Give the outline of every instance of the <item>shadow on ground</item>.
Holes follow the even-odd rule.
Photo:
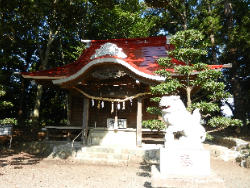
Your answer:
[[[11,166],[15,169],[22,169],[24,165],[33,165],[39,163],[43,158],[43,157],[38,155],[34,155],[21,151],[20,150],[15,148],[9,149],[3,147],[1,148],[0,149],[0,167]],[[0,175],[2,175],[1,173]]]
[[[67,144],[59,142],[58,143],[54,142],[34,141],[30,141],[32,142],[26,142],[14,143],[12,148],[10,150],[7,145],[3,144],[4,145],[0,145],[0,168],[3,167],[8,166],[8,165],[13,167],[13,165],[15,169],[19,169],[23,167],[21,166],[28,165],[33,165],[38,163],[45,158],[52,157],[50,158],[55,158],[66,159],[69,157],[80,148],[71,147],[71,144],[67,143]]]
[[[146,177],[152,178],[151,177],[151,164],[149,164],[145,162],[141,163],[140,164],[140,168],[139,166],[140,171],[136,173],[137,176]],[[152,186],[151,187],[151,183],[150,181],[146,181],[143,186],[147,188],[151,188]]]

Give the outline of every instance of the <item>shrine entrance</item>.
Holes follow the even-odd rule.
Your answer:
[[[149,100],[150,96],[149,87],[152,83],[152,81],[147,81],[137,76],[129,70],[121,66],[107,63],[94,67],[78,79],[72,83],[68,83],[65,87],[70,90],[70,102],[71,110],[69,120],[71,125],[78,124],[82,121],[82,126],[85,131],[84,138],[85,142],[90,145],[109,145],[140,146],[142,141],[142,122],[143,120],[155,118],[153,115],[146,112],[146,106],[149,106],[150,101]],[[83,100],[83,103],[78,101]],[[79,99],[83,97],[85,99]]]

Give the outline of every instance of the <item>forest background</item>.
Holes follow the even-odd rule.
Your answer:
[[[232,64],[232,68],[223,71],[223,81],[226,85],[226,90],[231,93],[234,100],[234,106],[228,104],[232,110],[234,118],[241,119],[244,124],[243,128],[249,128],[250,112],[250,65],[249,60],[250,44],[250,31],[249,2],[244,0],[144,0],[44,0],[0,0],[0,123],[13,123],[22,130],[31,130],[31,128],[40,128],[45,125],[54,125],[64,124],[66,120],[66,104],[67,96],[65,91],[52,88],[46,88],[35,84],[30,80],[23,79],[19,73],[29,71],[42,70],[64,65],[75,61],[85,47],[80,39],[96,39],[129,38],[168,35],[173,35],[180,30],[195,29],[202,32],[208,45],[207,49],[208,53],[206,59],[206,64]]]

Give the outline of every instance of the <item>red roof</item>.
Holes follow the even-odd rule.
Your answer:
[[[63,79],[72,77],[73,80],[78,77],[81,73],[85,71],[92,66],[101,63],[109,62],[114,63],[119,63],[142,76],[149,76],[150,79],[154,79],[156,75],[154,72],[160,67],[156,61],[158,58],[167,56],[167,51],[173,49],[173,45],[167,44],[167,38],[162,36],[160,37],[137,38],[135,39],[122,39],[100,40],[92,40],[90,47],[85,49],[80,57],[74,62],[61,67],[59,67],[47,70],[32,72],[28,72],[22,73],[24,78],[41,79],[55,80],[56,79]],[[108,42],[112,46],[112,53],[105,53],[105,46]],[[215,69],[222,68],[224,65],[214,65],[209,67]],[[185,64],[178,61],[173,59],[173,64]]]

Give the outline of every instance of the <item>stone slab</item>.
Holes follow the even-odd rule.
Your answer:
[[[202,149],[190,149],[182,148],[184,149],[179,148],[175,149],[173,148],[169,149],[165,148],[161,148],[160,151],[160,170],[161,174],[167,175],[188,176],[206,176],[210,175],[210,155],[209,151]]]
[[[177,176],[171,175],[173,176],[168,175],[168,176],[165,175],[160,173],[159,169],[154,165],[152,165],[151,170],[151,186],[157,188],[161,187],[188,188],[225,188],[224,181],[220,178],[214,173],[210,173],[210,175],[208,176]]]

